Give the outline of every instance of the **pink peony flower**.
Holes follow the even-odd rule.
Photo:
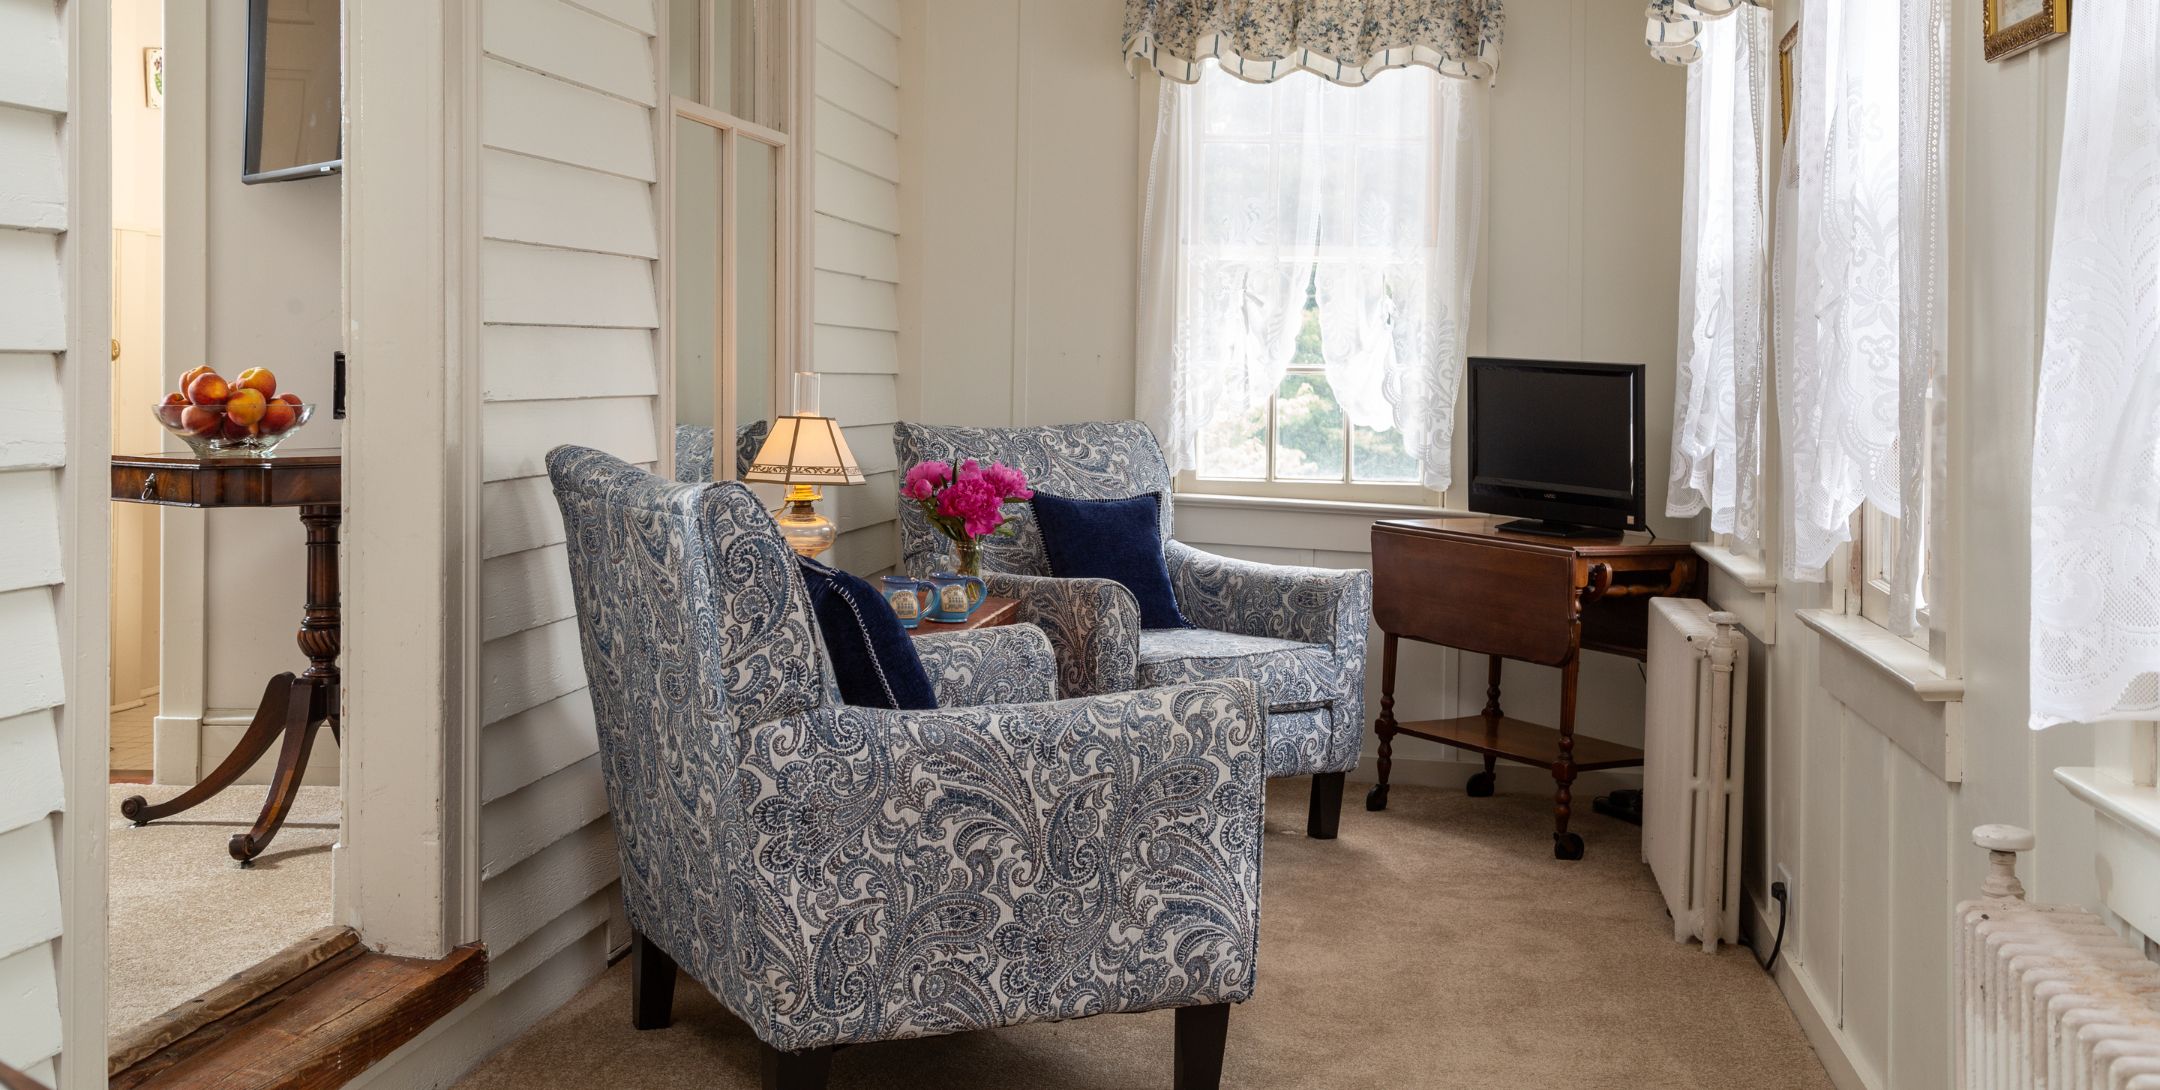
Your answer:
[[[930,461],[916,465],[908,471],[902,491],[903,496],[919,501],[929,499],[939,487],[951,479],[952,474],[951,467],[943,461]]]

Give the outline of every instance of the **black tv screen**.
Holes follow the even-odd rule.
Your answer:
[[[250,0],[243,181],[250,184],[335,174],[341,167],[341,0]]]
[[[1517,516],[1532,522],[1507,527],[1527,532],[1568,533],[1584,529],[1610,531],[1639,528],[1644,524],[1643,367],[1627,365],[1472,358],[1469,362],[1468,401],[1470,508],[1481,513]]]

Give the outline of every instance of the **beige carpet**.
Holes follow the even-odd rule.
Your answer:
[[[266,787],[239,785],[177,817],[137,828],[118,815],[121,799],[138,793],[155,803],[177,795],[183,788],[115,784],[110,791],[108,1026],[115,1031],[129,1028],[186,1000],[331,921],[331,844],[336,840],[339,815],[337,787],[303,787],[291,817],[263,855],[244,869],[227,855],[230,835],[250,828],[261,807]]]
[[[1589,841],[1587,859],[1570,865],[1550,858],[1550,798],[1521,795],[1472,800],[1457,791],[1397,787],[1388,812],[1366,813],[1359,784],[1347,794],[1339,841],[1304,839],[1306,783],[1279,783],[1270,793],[1259,994],[1233,1011],[1224,1085],[1241,1088],[1586,1087],[1823,1088],[1831,1085],[1773,984],[1742,948],[1707,957],[1695,945],[1677,945],[1630,826],[1592,815],[1577,825]],[[759,1083],[751,1034],[698,985],[681,981],[672,1028],[640,1034],[629,1027],[627,964],[621,964],[460,1083],[468,1090],[555,1088],[754,1088]],[[1172,1015],[1156,1012],[843,1049],[834,1058],[836,1088],[1117,1088],[1170,1086]]]

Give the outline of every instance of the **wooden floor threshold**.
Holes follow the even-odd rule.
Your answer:
[[[398,958],[367,950],[350,928],[324,928],[209,992],[113,1040],[109,1066],[111,1090],[322,1090],[342,1086],[484,989],[487,956],[480,945],[461,947],[439,960]]]

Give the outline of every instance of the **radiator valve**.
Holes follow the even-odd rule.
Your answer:
[[[1982,886],[1982,895],[1991,898],[2024,899],[2025,891],[2016,873],[2017,853],[2032,850],[2036,844],[2032,831],[2019,827],[2001,824],[1984,824],[1973,829],[1973,843],[1989,851],[1990,872]]]

